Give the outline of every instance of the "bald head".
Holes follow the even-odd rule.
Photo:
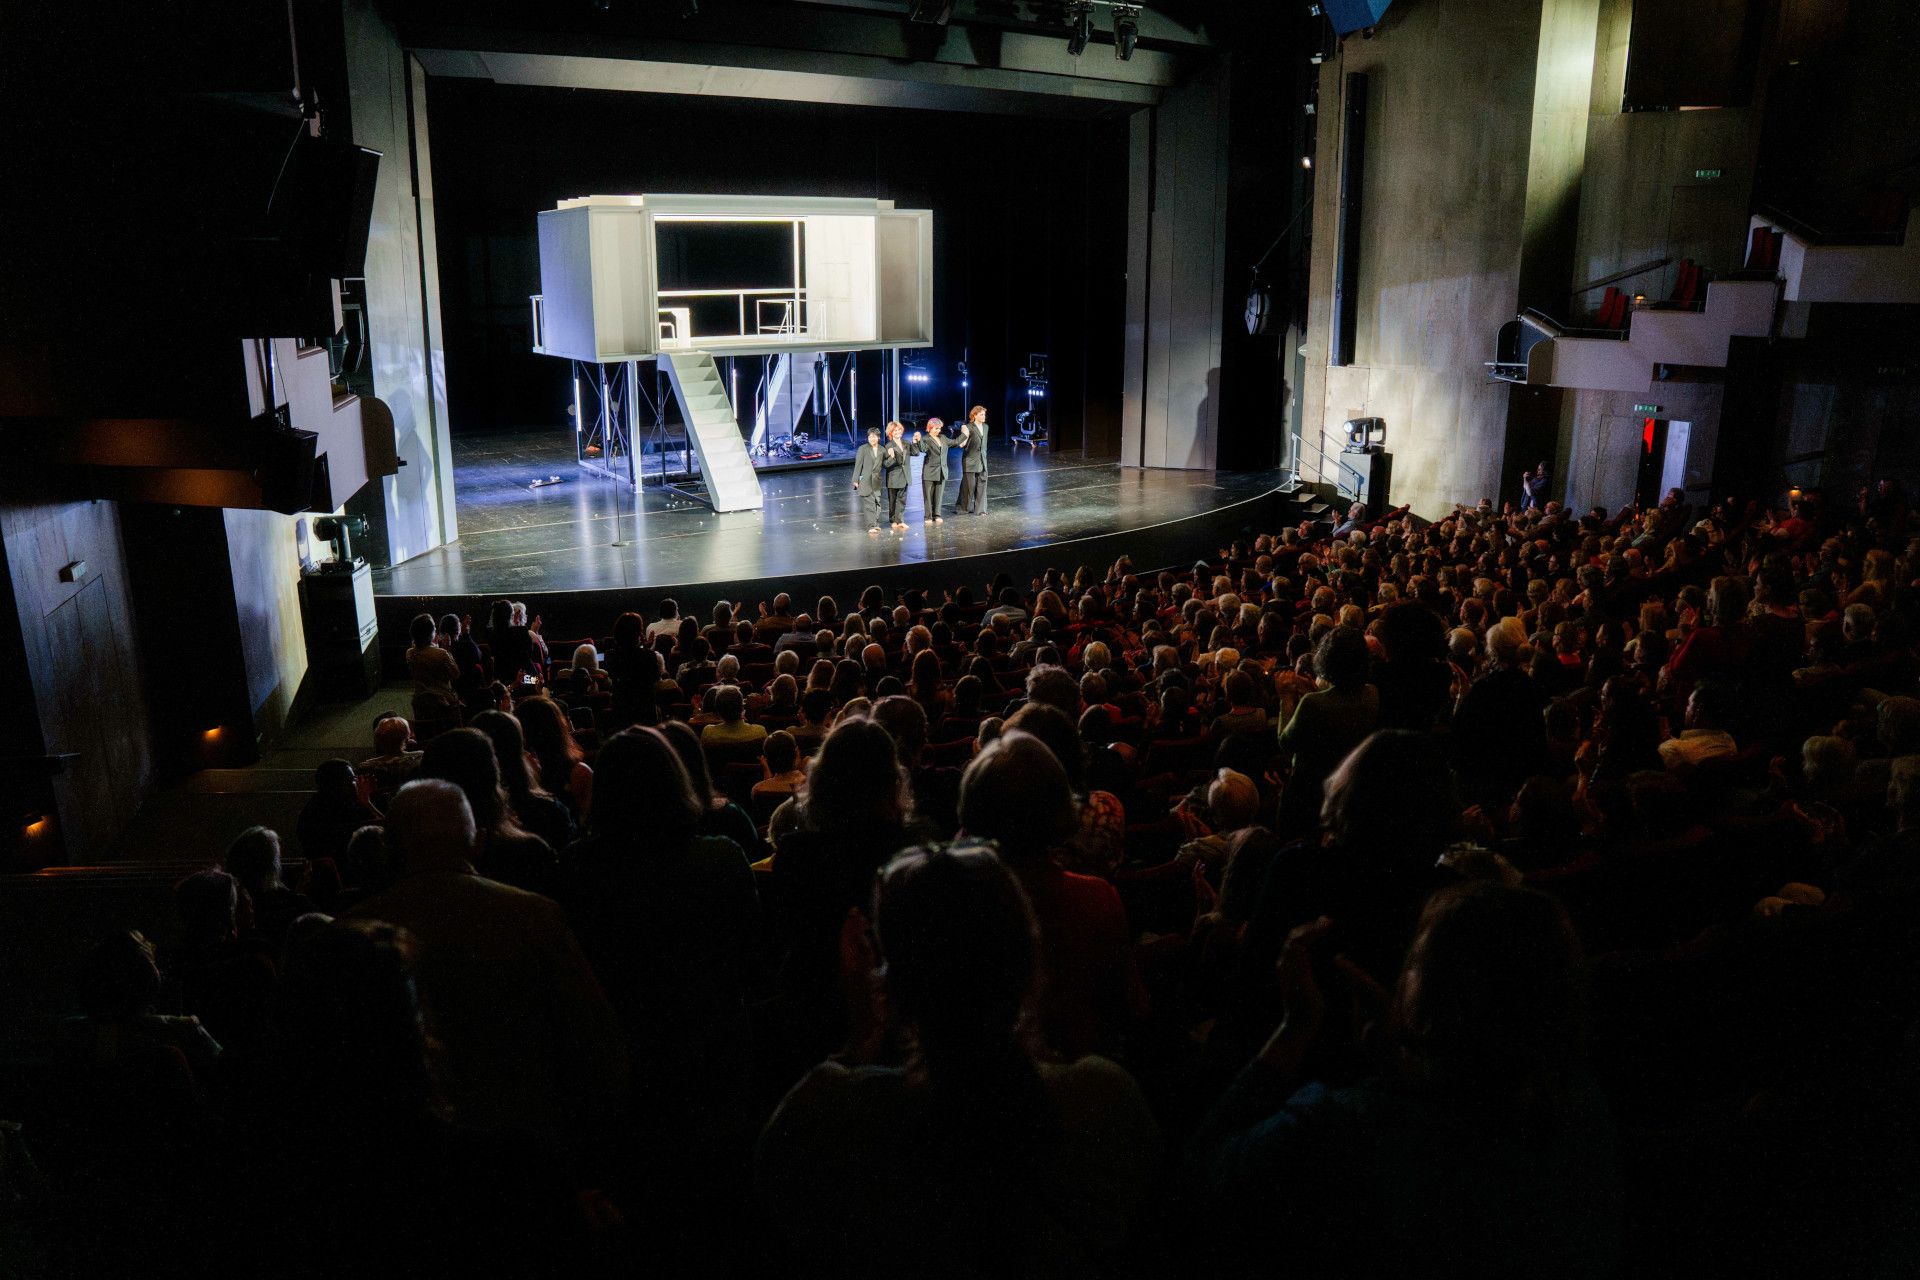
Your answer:
[[[427,870],[465,868],[470,862],[475,846],[475,822],[466,796],[454,783],[436,778],[410,782],[399,790],[386,816],[387,841],[400,866],[409,873]]]

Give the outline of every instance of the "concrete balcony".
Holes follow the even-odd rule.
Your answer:
[[[1702,309],[1670,309],[1648,306],[1634,310],[1626,332],[1565,330],[1532,315],[1506,325],[1501,338],[1502,359],[1488,364],[1491,377],[1527,385],[1641,393],[1651,390],[1659,366],[1725,368],[1731,339],[1737,336],[1766,336],[1772,332],[1779,291],[1777,280],[1730,280],[1709,282]]]
[[[1782,221],[1755,214],[1750,223],[1753,228],[1765,227],[1782,235],[1778,269],[1782,282],[1782,301],[1796,303],[1920,304],[1920,207],[1909,211],[1903,235],[1897,243],[1849,243],[1820,240],[1804,228],[1797,229]]]

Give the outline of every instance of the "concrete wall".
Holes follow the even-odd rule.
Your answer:
[[[224,514],[230,567],[253,732],[257,738],[274,739],[284,730],[308,668],[299,591],[300,570],[294,518],[267,511],[227,510]]]
[[[136,644],[118,504],[108,501],[0,503],[0,538],[17,618],[0,620],[0,626],[17,625],[34,703],[32,716],[21,715],[15,725],[38,718],[38,744],[6,737],[10,753],[48,755],[75,752],[79,757],[50,783],[55,811],[34,839],[33,862],[84,862],[98,858],[144,797],[153,775],[141,653]],[[75,561],[86,561],[86,575],[78,582],[61,582],[60,570]]]
[[[1217,66],[1170,91],[1161,105],[1135,115],[1131,133],[1129,236],[1121,459],[1123,465],[1183,469],[1211,469],[1216,463],[1227,186],[1226,72]]]
[[[457,538],[446,410],[430,174],[425,151],[425,75],[400,46],[369,0],[349,0],[343,8],[353,141],[381,152],[365,270],[373,389],[392,411],[399,456],[406,465],[380,482],[385,530],[384,560],[396,563]]]
[[[1351,416],[1378,415],[1388,422],[1388,448],[1395,456],[1391,499],[1429,517],[1497,490],[1505,444],[1508,388],[1485,375],[1496,328],[1513,316],[1518,295],[1540,28],[1540,6],[1505,0],[1461,0],[1447,5],[1415,5],[1393,10],[1374,41],[1349,38],[1322,69],[1303,421],[1306,432],[1323,431],[1330,452],[1339,449],[1338,425]],[[1328,327],[1337,236],[1343,77],[1354,70],[1370,73],[1355,365],[1328,367]]]
[[[1710,497],[1714,454],[1722,418],[1723,385],[1717,381],[1656,383],[1652,391],[1639,394],[1602,391],[1579,391],[1567,393],[1568,456],[1559,476],[1566,504],[1577,513],[1598,505],[1612,513],[1634,501],[1644,419],[1650,417],[1690,423],[1683,482],[1691,504],[1702,508]],[[1659,406],[1650,413],[1635,408],[1639,403]]]

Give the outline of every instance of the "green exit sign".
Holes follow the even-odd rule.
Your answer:
[[[1693,173],[1695,180],[1712,180],[1721,178],[1724,172],[1718,168],[1696,168]]]
[[[1635,404],[1633,407],[1634,412],[1642,414],[1651,414],[1660,412],[1662,407],[1656,404]]]

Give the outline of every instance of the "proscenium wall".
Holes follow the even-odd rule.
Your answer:
[[[1485,376],[1496,329],[1514,314],[1519,285],[1540,24],[1540,4],[1498,0],[1458,0],[1396,8],[1371,42],[1350,37],[1322,67],[1303,431],[1322,431],[1329,456],[1339,451],[1341,422],[1353,416],[1382,416],[1394,462],[1390,499],[1428,517],[1497,491],[1504,452],[1510,388]],[[1327,365],[1336,235],[1345,75],[1368,72],[1369,86],[1355,363],[1341,368]]]
[[[353,142],[382,152],[370,223],[364,281],[369,359],[374,390],[392,412],[398,454],[404,464],[396,474],[380,479],[353,509],[373,516],[370,556],[377,563],[396,563],[457,539],[439,305],[431,174],[426,150],[425,76],[368,0],[347,0],[342,13]]]

